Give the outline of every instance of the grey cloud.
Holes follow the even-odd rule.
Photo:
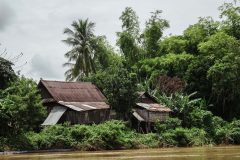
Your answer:
[[[6,28],[6,27],[10,22],[14,15],[14,11],[12,10],[8,4],[3,1],[0,0],[0,31]]]
[[[42,55],[37,54],[33,56],[31,60],[31,69],[29,73],[28,74],[33,76],[37,78],[37,79],[41,78],[54,79],[61,79],[63,74],[63,71],[59,70],[59,66],[56,66],[56,63],[54,63],[54,60]]]

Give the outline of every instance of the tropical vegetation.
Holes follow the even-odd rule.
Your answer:
[[[1,126],[0,135],[0,150],[33,150],[63,148],[86,150],[121,149],[156,147],[187,146],[199,146],[213,144],[240,144],[240,32],[240,13],[239,0],[231,3],[225,3],[219,7],[220,17],[219,22],[210,17],[199,18],[198,22],[187,27],[181,35],[172,35],[164,36],[164,30],[170,27],[168,20],[163,18],[161,9],[151,13],[151,17],[147,20],[143,29],[140,28],[140,23],[136,12],[128,6],[119,18],[122,23],[122,29],[117,34],[116,46],[111,46],[103,35],[95,35],[94,30],[95,24],[89,20],[80,19],[72,23],[71,28],[64,29],[64,33],[67,37],[62,41],[71,47],[65,55],[67,62],[63,65],[69,69],[65,72],[67,81],[90,81],[97,85],[107,98],[109,104],[117,113],[118,120],[113,120],[97,125],[71,125],[67,123],[40,129],[40,124],[46,116],[46,112],[41,103],[41,99],[37,89],[37,84],[32,80],[16,75],[12,68],[13,63],[0,57],[0,122]],[[138,91],[146,91],[156,98],[159,102],[172,109],[172,115],[164,122],[157,122],[152,133],[144,134],[138,133],[130,126],[131,108],[136,101]]]

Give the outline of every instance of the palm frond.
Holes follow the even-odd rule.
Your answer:
[[[68,34],[70,36],[74,37],[74,33],[75,34],[71,29],[67,28],[65,28],[63,32],[64,34]]]
[[[71,24],[72,28],[73,29],[65,28],[63,33],[68,35],[68,36],[63,42],[73,47],[73,48],[64,55],[64,56],[69,59],[67,63],[63,64],[64,67],[69,67],[70,69],[69,70],[65,72],[66,79],[68,80],[72,80],[81,79],[81,77],[85,75],[88,76],[90,72],[95,72],[94,56],[95,54],[93,47],[94,47],[93,38],[95,37],[93,33],[94,29],[95,23],[89,21],[88,19],[84,20],[78,19],[80,20],[75,21]]]
[[[67,62],[63,64],[63,67],[68,67],[72,68],[74,65],[74,63]]]

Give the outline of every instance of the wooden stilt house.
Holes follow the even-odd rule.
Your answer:
[[[96,86],[89,82],[70,82],[56,81],[40,80],[38,87],[41,93],[43,100],[43,105],[47,107],[48,116],[42,125],[54,125],[58,123],[69,122],[72,124],[91,124],[95,123],[97,124],[105,121],[109,119],[110,108],[108,104],[106,104],[106,99],[99,89]]]
[[[155,98],[150,95],[146,92],[141,92],[140,91],[138,100],[136,104],[133,108],[133,115],[135,122],[137,121],[137,130],[141,132],[147,132],[151,131],[153,127],[155,122],[159,121],[162,122],[166,120],[169,116],[169,114],[171,111],[171,109],[166,107],[166,106],[159,104]]]

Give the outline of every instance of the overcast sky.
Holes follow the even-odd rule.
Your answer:
[[[7,47],[8,54],[6,58],[22,53],[24,54],[18,61],[16,65],[14,66],[15,70],[21,70],[21,74],[34,79],[37,80],[41,77],[45,79],[49,79],[64,80],[64,73],[66,69],[61,66],[66,60],[63,55],[70,48],[60,41],[67,37],[63,34],[63,29],[70,26],[73,20],[90,18],[89,19],[96,23],[95,31],[96,35],[106,35],[109,42],[114,46],[116,42],[116,32],[121,30],[121,22],[119,21],[119,17],[124,8],[130,6],[136,11],[141,23],[141,28],[143,28],[145,22],[150,16],[150,12],[154,11],[157,9],[163,10],[163,18],[169,20],[170,24],[170,28],[165,31],[164,35],[175,34],[182,34],[183,30],[191,24],[198,22],[198,17],[210,16],[217,20],[219,15],[218,7],[225,2],[229,2],[229,0],[145,0],[0,0],[0,53]]]

